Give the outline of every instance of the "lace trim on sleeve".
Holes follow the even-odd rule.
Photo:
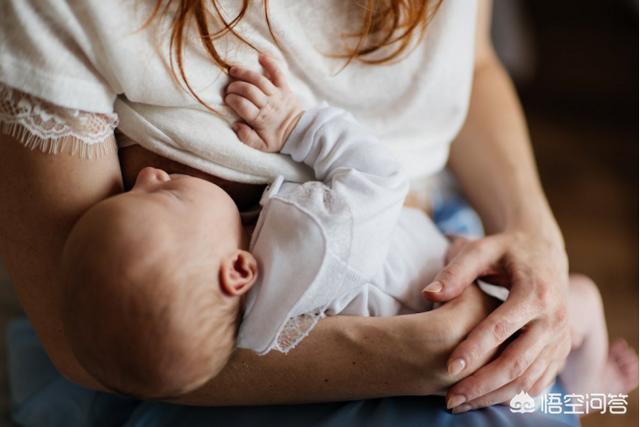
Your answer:
[[[117,114],[108,114],[94,113],[68,108],[60,107],[25,93],[0,84],[0,132],[11,136],[26,147],[32,150],[36,149],[45,153],[52,154],[64,153],[87,159],[98,158],[117,151],[117,146],[113,137],[113,133],[118,124]]]
[[[324,318],[325,314],[319,310],[312,313],[303,314],[289,319],[279,334],[275,343],[273,349],[283,353],[287,353],[294,348],[314,329],[318,322]]]
[[[329,306],[339,295],[351,292],[361,287],[366,281],[356,272],[350,269],[351,246],[353,233],[353,214],[348,203],[322,183],[314,181],[300,185],[282,186],[275,197],[295,206],[306,213],[322,226],[323,234],[331,237],[326,239],[326,254],[323,258],[322,265],[312,283],[291,309],[288,319],[276,337],[271,349],[286,353],[296,347],[316,326],[318,322],[328,315]]]

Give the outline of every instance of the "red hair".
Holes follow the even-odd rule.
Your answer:
[[[332,56],[346,59],[345,67],[351,62],[355,60],[370,64],[378,64],[387,63],[398,59],[411,48],[415,40],[422,38],[429,22],[440,6],[443,0],[363,0],[367,2],[362,8],[362,19],[359,31],[345,36],[357,39],[353,47],[345,52],[332,54]],[[215,46],[215,40],[230,33],[249,46],[257,50],[252,44],[235,31],[235,27],[244,17],[250,5],[250,0],[242,0],[242,6],[236,17],[229,21],[224,18],[217,0],[157,0],[155,7],[145,25],[149,23],[158,16],[171,16],[170,61],[174,74],[179,76],[196,100],[211,110],[194,91],[188,82],[184,68],[183,51],[187,27],[194,24],[202,46],[216,65],[226,71],[231,66],[219,53]],[[264,18],[275,43],[279,44],[272,30],[268,12],[270,0],[262,0],[263,4]],[[210,26],[212,18],[221,25],[221,29],[212,32]],[[208,3],[212,5],[216,15],[211,15],[206,7]],[[177,8],[169,14],[170,6],[177,2]],[[178,72],[174,69],[177,64]],[[382,49],[387,49],[381,54]]]

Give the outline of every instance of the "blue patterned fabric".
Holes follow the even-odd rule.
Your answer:
[[[512,413],[508,407],[498,406],[452,416],[446,409],[443,397],[401,397],[323,404],[275,406],[204,408],[143,401],[89,390],[71,383],[59,374],[49,360],[28,320],[23,318],[12,321],[7,330],[7,355],[12,417],[18,425],[32,427],[82,427],[86,426],[165,427],[234,426],[327,427],[360,426],[375,427],[411,427],[415,426],[458,427],[578,427],[580,422],[575,415],[551,415],[538,412],[525,414]],[[478,236],[482,234],[477,216],[459,197],[441,199],[436,205],[435,218],[445,233]],[[556,384],[552,391],[562,393],[561,384]]]

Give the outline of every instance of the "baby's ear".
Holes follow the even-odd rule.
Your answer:
[[[223,258],[220,266],[219,277],[220,285],[226,294],[232,296],[239,296],[245,293],[252,287],[256,280],[258,275],[258,266],[255,257],[248,251],[238,249],[233,253]]]

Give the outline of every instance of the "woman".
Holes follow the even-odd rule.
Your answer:
[[[286,62],[296,90],[309,102],[324,98],[355,113],[391,145],[416,181],[416,198],[420,182],[443,167],[450,146],[449,166],[483,220],[490,236],[471,242],[459,242],[450,263],[426,289],[431,300],[452,302],[430,313],[382,319],[326,318],[303,344],[289,355],[260,357],[240,350],[220,376],[197,392],[177,399],[182,403],[212,406],[330,401],[398,395],[424,395],[449,386],[446,405],[458,412],[508,401],[523,388],[536,394],[552,383],[570,348],[566,316],[567,262],[562,239],[538,181],[522,114],[511,83],[496,59],[489,40],[490,3],[458,1],[372,2],[363,10],[341,1],[315,5],[305,2],[265,5],[268,21],[257,3],[245,10],[233,1],[213,9],[238,25],[220,34],[208,30],[204,3],[199,1],[163,2],[149,28],[140,28],[155,6],[84,2],[38,6],[37,1],[4,1],[0,15],[0,81],[3,85],[0,148],[1,251],[21,302],[50,359],[66,377],[89,388],[97,386],[75,360],[60,323],[61,289],[55,280],[59,255],[73,221],[90,205],[123,189],[120,167],[114,148],[114,103],[117,95],[122,131],[143,146],[173,133],[191,150],[198,139],[191,121],[157,119],[166,113],[198,111],[200,135],[216,135],[216,144],[224,145],[229,131],[224,117],[204,113],[220,104],[218,90],[225,81],[212,61],[224,66],[226,55],[240,61],[249,58],[238,46],[254,45]],[[481,321],[488,313],[480,295],[469,285],[480,275],[491,275],[512,287],[509,300]],[[229,192],[238,200],[255,195],[256,163],[205,171],[223,178],[252,175],[241,184],[228,184]],[[196,50],[180,23],[194,26],[204,41],[223,35],[222,47]],[[124,150],[125,171],[157,161],[136,146]],[[364,22],[344,51],[340,42],[349,22]],[[485,364],[500,344],[521,330],[492,363]],[[151,28],[159,22],[160,29],[165,39],[153,38]],[[47,156],[40,151],[71,151]],[[418,37],[426,24],[426,38]],[[39,148],[28,152],[23,145]]]

